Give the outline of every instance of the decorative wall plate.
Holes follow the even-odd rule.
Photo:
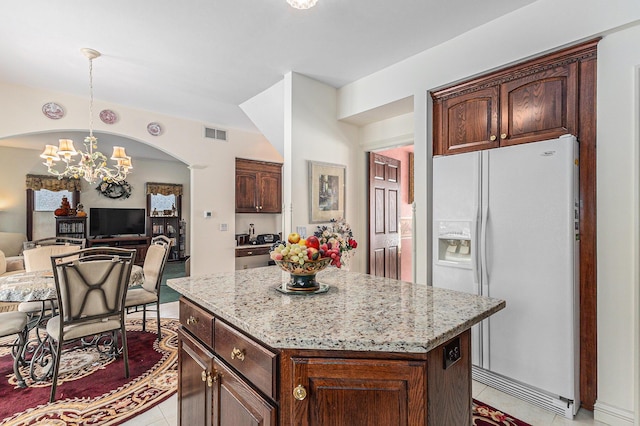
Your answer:
[[[157,136],[161,134],[162,130],[162,128],[160,124],[156,122],[152,122],[148,124],[147,129],[149,133],[153,136]]]
[[[118,117],[116,113],[114,111],[107,109],[105,109],[100,112],[99,116],[101,120],[102,121],[106,124],[113,124],[117,121]]]
[[[44,115],[50,119],[59,119],[64,117],[65,113],[64,109],[58,104],[54,102],[47,102],[42,107],[42,111]]]

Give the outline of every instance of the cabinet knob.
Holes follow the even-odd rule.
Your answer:
[[[496,135],[491,135],[490,137],[490,141],[495,141],[497,139]]]
[[[295,387],[293,391],[293,395],[296,400],[301,401],[305,399],[307,395],[307,391],[305,387],[301,385],[299,385]]]
[[[245,351],[234,347],[231,353],[231,358],[234,359],[239,359],[240,361],[244,361],[245,357]]]
[[[501,139],[505,139],[507,138],[507,134],[506,133],[502,133],[501,135]]]
[[[208,387],[212,387],[214,382],[215,383],[216,383],[218,379],[218,375],[217,370],[214,369],[213,375],[209,372],[207,372],[207,385]]]
[[[207,373],[204,369],[201,373],[201,379],[203,382],[207,381]]]
[[[187,325],[194,325],[198,323],[198,318],[191,316],[186,320]]]

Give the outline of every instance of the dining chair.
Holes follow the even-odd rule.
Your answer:
[[[51,266],[53,270],[58,302],[58,314],[47,322],[45,345],[50,345],[53,365],[52,387],[49,401],[53,402],[55,398],[60,362],[63,352],[67,352],[82,347],[87,343],[82,338],[112,333],[111,352],[117,356],[120,352],[116,347],[118,340],[117,336],[120,331],[125,369],[125,377],[129,378],[129,371],[124,302],[136,250],[100,247],[84,249],[70,253],[51,256]],[[80,344],[68,345],[69,341]]]
[[[79,246],[75,245],[57,244],[47,244],[28,249],[23,252],[25,268],[26,272],[52,271],[51,260],[51,256],[69,253],[79,250]],[[18,304],[18,311],[23,312],[29,315],[29,329],[32,329],[36,325],[56,308],[57,304],[54,299],[49,301],[36,301],[22,302]]]
[[[54,237],[48,237],[36,240],[30,241],[25,241],[23,244],[23,250],[26,250],[38,247],[49,245],[71,245],[76,246],[81,249],[86,248],[86,238],[65,237],[59,236]]]
[[[27,330],[27,323],[28,319],[26,313],[15,311],[5,312],[0,313],[0,337],[6,337],[16,335],[16,340],[12,343],[0,344],[0,346],[12,348],[13,366],[14,373],[19,387],[26,387],[24,380],[21,375],[19,369],[20,361],[22,358],[24,346],[26,345],[28,331]]]
[[[143,331],[146,331],[146,317],[147,305],[156,303],[157,331],[158,340],[161,339],[160,308],[159,309],[162,277],[172,245],[172,240],[164,235],[162,235],[152,238],[151,244],[147,251],[143,265],[144,281],[141,287],[132,289],[127,292],[125,307],[129,309],[135,307],[142,306],[143,310]]]

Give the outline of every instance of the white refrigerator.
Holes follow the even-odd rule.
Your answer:
[[[574,136],[566,135],[557,139],[456,155],[433,157],[433,286],[484,295],[506,300],[506,308],[472,328],[472,358],[474,379],[570,418],[579,409],[579,245],[578,146]]]

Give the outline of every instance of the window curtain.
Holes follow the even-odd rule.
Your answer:
[[[146,185],[147,191],[147,195],[151,194],[170,195],[180,196],[183,195],[183,185],[181,184],[154,183],[149,183],[149,181]]]
[[[51,191],[59,191],[66,190],[72,192],[76,191],[81,192],[81,183],[79,179],[69,178],[58,179],[56,176],[36,175],[26,175],[26,189],[34,190],[41,190],[43,189]]]

